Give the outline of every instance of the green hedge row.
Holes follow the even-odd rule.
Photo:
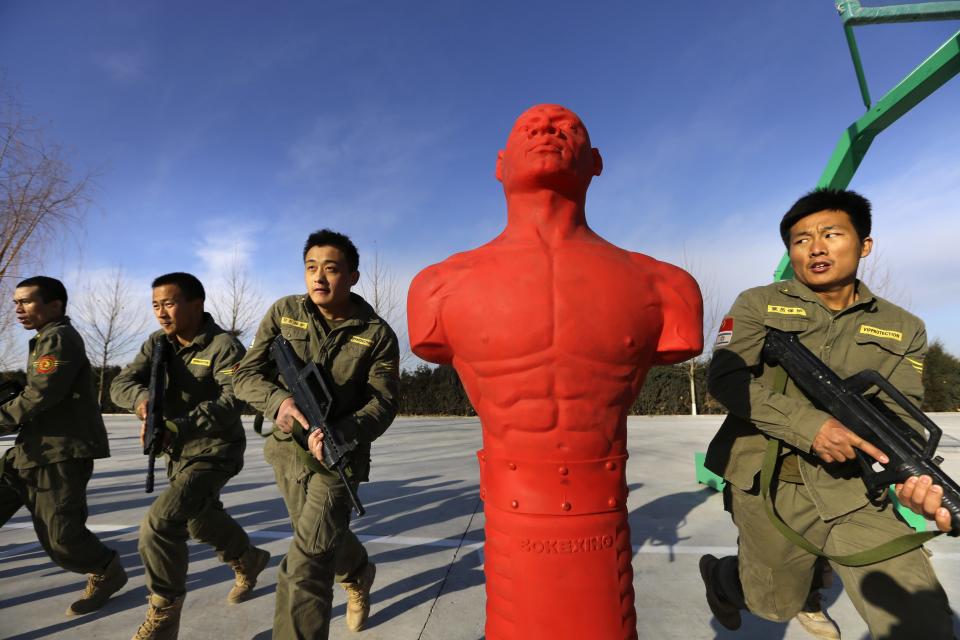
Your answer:
[[[449,366],[432,367],[420,364],[416,369],[403,371],[401,375],[401,415],[445,415],[468,416],[476,415],[454,369]],[[631,406],[630,413],[636,415],[674,415],[691,413],[690,390],[690,363],[651,368],[642,390]],[[960,360],[945,351],[940,342],[934,342],[929,348],[925,363],[923,377],[925,396],[922,408],[926,411],[960,411]],[[724,408],[706,392],[706,373],[709,363],[697,362],[693,368],[698,413],[725,413]],[[104,393],[102,409],[106,413],[123,413],[109,400],[109,393]],[[107,390],[120,368],[113,365],[106,370],[104,385]],[[22,371],[0,372],[0,379],[13,378],[25,382],[25,375]],[[94,368],[95,385],[99,378],[99,369]]]

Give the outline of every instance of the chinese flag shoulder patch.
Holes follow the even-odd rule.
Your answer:
[[[714,347],[719,347],[729,344],[732,339],[733,333],[734,321],[732,317],[725,317],[721,323]]]

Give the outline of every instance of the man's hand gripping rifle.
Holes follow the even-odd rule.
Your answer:
[[[347,441],[342,433],[333,429],[328,420],[332,407],[332,396],[316,364],[312,362],[304,365],[295,352],[289,342],[282,336],[277,336],[271,345],[270,352],[277,365],[280,374],[293,396],[294,403],[308,421],[308,425],[302,426],[295,424],[292,432],[295,439],[300,446],[309,452],[308,439],[311,433],[320,429],[323,435],[323,465],[332,470],[336,470],[348,491],[353,506],[359,516],[366,514],[354,488],[347,480],[348,464],[346,455],[357,446],[356,440]]]
[[[146,425],[144,439],[144,446],[143,453],[148,456],[148,466],[145,487],[145,493],[152,493],[154,488],[155,460],[163,451],[165,431],[165,425],[163,411],[163,403],[165,394],[168,362],[172,347],[166,337],[160,336],[154,342],[151,358],[151,372],[149,386],[149,396],[145,421]]]
[[[797,386],[821,409],[829,413],[846,427],[884,452],[890,461],[878,471],[874,467],[875,461],[859,449],[855,449],[869,495],[877,498],[891,483],[902,482],[911,477],[925,475],[930,476],[934,484],[943,488],[942,505],[951,513],[951,537],[960,534],[960,486],[939,468],[943,459],[935,454],[941,435],[941,429],[907,398],[875,370],[865,370],[843,380],[798,341],[796,335],[768,327],[762,357],[768,365],[782,367]],[[885,407],[881,408],[877,399],[869,400],[863,394],[874,386],[886,394],[927,432],[927,441],[900,417]]]

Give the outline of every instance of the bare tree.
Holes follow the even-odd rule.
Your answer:
[[[50,247],[55,246],[67,235],[65,231],[80,222],[85,211],[91,186],[91,173],[74,177],[60,147],[48,140],[43,131],[22,115],[18,102],[7,90],[0,76],[0,299],[4,305],[9,304],[16,281],[28,275],[26,270],[36,270],[51,252]],[[13,349],[11,331],[14,319],[11,307],[4,307],[0,316],[0,364],[7,365]]]
[[[142,336],[148,319],[136,309],[135,297],[131,293],[131,286],[120,268],[116,268],[106,279],[90,284],[77,305],[78,328],[84,337],[88,356],[100,368],[98,404],[102,405],[105,375],[108,364],[130,351]]]
[[[405,348],[408,343],[402,315],[405,296],[394,273],[383,261],[376,245],[371,259],[366,260],[368,266],[361,270],[363,275],[360,284],[361,294],[379,316],[385,320],[397,333],[401,348],[400,359],[401,368],[409,359],[411,355],[409,349]]]
[[[691,415],[698,415],[698,410],[696,399],[696,369],[706,364],[710,359],[713,348],[713,339],[716,334],[722,314],[721,302],[715,277],[709,274],[696,262],[691,260],[684,249],[682,258],[683,268],[694,276],[700,288],[703,304],[703,339],[704,349],[701,355],[687,361],[687,374],[690,388],[691,402]]]
[[[857,277],[867,285],[873,293],[894,302],[899,305],[909,309],[911,300],[908,290],[900,286],[895,280],[887,264],[884,253],[875,246],[870,255],[860,261]]]
[[[59,146],[46,140],[42,131],[20,115],[19,105],[8,95],[0,106],[0,281],[7,279],[27,267],[34,267],[47,253],[37,249],[63,235],[64,229],[79,222],[87,204],[91,180],[90,173],[74,178]]]
[[[239,339],[257,324],[263,301],[262,295],[251,279],[243,260],[237,252],[222,276],[214,294],[210,296],[210,311],[219,325],[232,335]]]

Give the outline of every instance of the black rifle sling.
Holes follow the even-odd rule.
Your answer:
[[[927,542],[943,533],[939,531],[927,531],[903,535],[870,549],[843,556],[834,556],[826,553],[793,529],[779,517],[774,507],[771,490],[777,481],[777,460],[781,452],[782,444],[780,440],[769,437],[761,470],[760,487],[766,513],[771,523],[788,541],[812,554],[826,558],[830,561],[841,565],[858,567],[878,563],[917,549]],[[774,391],[784,394],[788,378],[786,371],[778,365],[774,374]]]

